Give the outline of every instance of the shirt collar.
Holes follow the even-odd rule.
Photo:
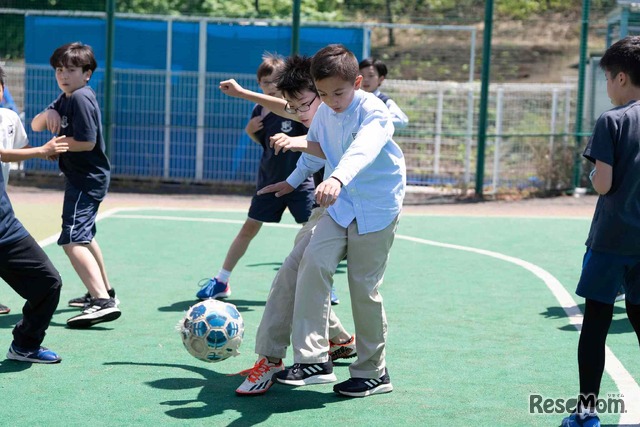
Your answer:
[[[362,98],[364,98],[365,91],[359,89],[354,92],[354,97],[349,105],[343,112],[337,113],[331,110],[334,115],[339,118],[343,118],[350,117],[352,113],[356,110],[358,106],[361,102]]]

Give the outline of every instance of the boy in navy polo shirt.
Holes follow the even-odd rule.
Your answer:
[[[97,66],[92,49],[81,43],[75,42],[61,46],[54,51],[50,59],[58,85],[62,92],[57,99],[33,119],[31,126],[34,131],[48,130],[55,134],[67,137],[62,140],[68,143],[69,151],[59,155],[59,166],[65,177],[65,192],[62,217],[62,230],[57,244],[62,246],[75,270],[88,291],[85,296],[71,300],[69,305],[83,307],[82,313],[67,320],[69,328],[86,328],[98,323],[116,320],[121,315],[113,288],[109,284],[101,250],[95,238],[96,230],[95,222],[100,204],[107,194],[110,178],[110,164],[105,152],[105,143],[102,136],[101,115],[94,91],[87,84]]]
[[[307,223],[314,203],[313,191],[314,187],[312,179],[307,179],[293,192],[284,197],[276,197],[272,194],[258,195],[253,196],[247,218],[240,231],[229,248],[223,264],[217,275],[207,280],[202,288],[196,295],[201,300],[212,298],[226,298],[230,295],[229,278],[233,269],[244,254],[253,238],[257,235],[263,223],[279,223],[284,211],[287,207],[298,223]],[[294,120],[281,117],[260,105],[256,105],[245,130],[252,140],[264,148],[258,172],[257,189],[284,180],[295,168],[301,153],[291,151],[276,155],[275,149],[270,146],[270,137],[280,133],[293,137],[305,135],[307,131],[304,125]],[[264,54],[262,62],[257,71],[257,77],[261,90],[268,95],[283,98],[276,86],[277,78],[284,65],[284,59],[278,55]]]

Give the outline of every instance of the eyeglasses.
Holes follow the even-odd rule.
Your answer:
[[[284,111],[290,114],[295,114],[299,112],[306,112],[310,110],[311,106],[315,100],[318,96],[317,93],[310,102],[303,104],[296,108],[292,108],[289,104],[288,101],[285,106]]]

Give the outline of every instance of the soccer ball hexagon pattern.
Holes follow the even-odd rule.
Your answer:
[[[242,342],[244,333],[244,323],[241,315],[235,305],[213,299],[209,299],[196,304],[189,309],[182,320],[178,323],[177,328],[180,332],[183,344],[189,353],[198,359],[208,362],[219,362],[239,354],[238,350]]]

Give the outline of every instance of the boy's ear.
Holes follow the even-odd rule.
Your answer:
[[[386,77],[384,76],[379,76],[378,83],[379,87],[382,84]]]
[[[88,70],[84,72],[85,74],[85,79],[87,83],[90,79],[92,75],[92,71],[90,70]]]
[[[354,88],[356,90],[360,89],[361,84],[363,79],[363,76],[362,75],[358,75],[355,81]]]
[[[627,81],[629,81],[629,77],[627,73],[623,72],[620,72],[616,78],[619,79],[619,82],[621,86],[625,84],[626,84]]]

